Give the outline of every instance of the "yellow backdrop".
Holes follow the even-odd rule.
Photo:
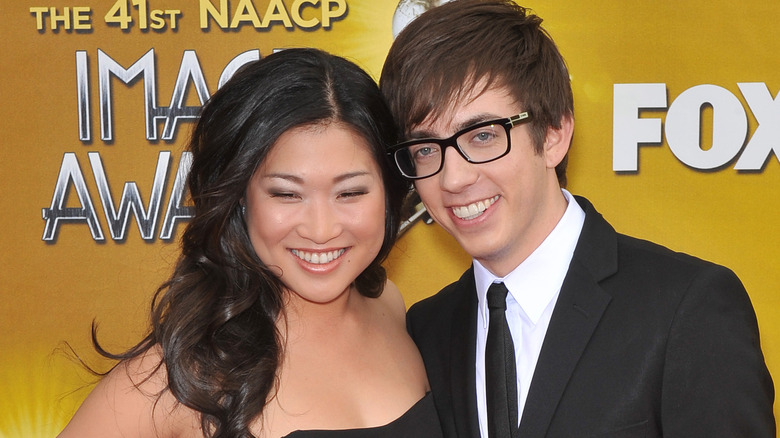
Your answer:
[[[392,38],[391,25],[398,0],[172,0],[52,1],[45,3],[4,2],[0,4],[0,73],[2,140],[0,151],[0,292],[3,301],[0,310],[0,438],[54,437],[86,394],[93,379],[58,350],[66,340],[87,362],[106,366],[89,347],[90,321],[97,319],[105,345],[116,350],[129,346],[144,334],[151,292],[169,273],[177,252],[175,209],[176,175],[194,112],[202,99],[216,90],[221,75],[236,57],[263,56],[284,47],[315,46],[351,58],[377,78]],[[780,207],[776,193],[780,172],[775,148],[780,150],[779,43],[775,19],[780,13],[780,3],[761,0],[700,2],[530,0],[524,3],[540,14],[568,61],[575,93],[576,129],[570,161],[570,191],[589,197],[618,230],[729,266],[745,282],[758,316],[766,360],[776,380],[780,378],[780,271],[780,238],[775,228]],[[470,260],[438,226],[418,223],[403,236],[388,261],[389,272],[410,305],[458,277]],[[141,206],[123,223],[121,201],[133,199],[134,189]]]

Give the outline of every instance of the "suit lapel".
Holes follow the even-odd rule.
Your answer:
[[[450,361],[452,376],[452,403],[458,437],[479,437],[479,432],[476,402],[475,364],[476,350],[476,323],[477,301],[473,268],[466,271],[459,281],[459,300],[454,309],[452,323],[450,343]]]
[[[543,437],[549,426],[559,402],[582,354],[611,299],[610,295],[599,286],[599,282],[617,271],[617,241],[616,233],[585,199],[576,198],[586,212],[586,220],[570,266],[561,289],[537,363],[520,425],[520,437]]]

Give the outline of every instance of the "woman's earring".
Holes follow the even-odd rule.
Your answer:
[[[245,216],[246,212],[246,206],[247,205],[243,204],[241,206],[241,212],[242,216]]]

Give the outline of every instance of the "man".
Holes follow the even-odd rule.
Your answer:
[[[389,150],[402,173],[411,180],[430,214],[473,258],[473,265],[458,281],[408,310],[408,328],[423,356],[446,437],[774,437],[773,386],[760,349],[756,319],[749,298],[738,278],[728,269],[615,232],[587,200],[564,191],[566,159],[573,132],[573,100],[565,62],[537,17],[509,1],[456,0],[428,11],[409,24],[393,43],[379,81],[407,141]]]

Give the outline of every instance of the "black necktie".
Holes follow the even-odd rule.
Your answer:
[[[517,401],[516,370],[513,342],[505,316],[507,290],[503,283],[493,283],[489,288],[487,294],[487,302],[489,310],[489,323],[485,356],[487,412],[489,438],[510,438],[517,429],[517,416],[518,412]]]

